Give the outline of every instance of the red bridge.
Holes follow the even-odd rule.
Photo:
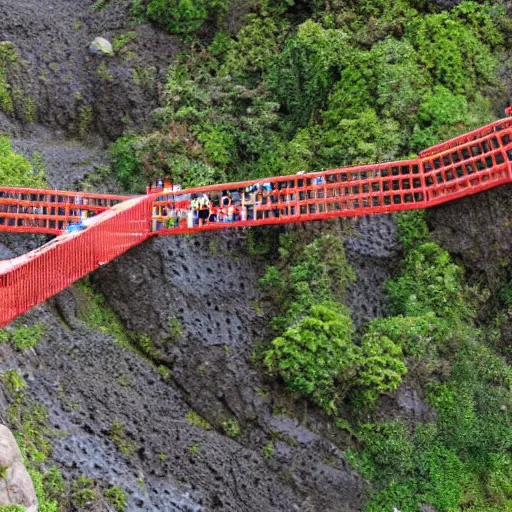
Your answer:
[[[147,196],[132,197],[16,188],[0,188],[0,232],[58,234],[55,239],[32,252],[10,260],[0,261],[0,327],[61,291],[72,283],[152,236],[191,233],[238,227],[289,223],[426,208],[479,192],[512,181],[512,118],[506,118],[423,151],[416,159],[328,170],[322,172],[285,176],[178,191],[164,188],[148,190]],[[204,216],[199,208],[199,220],[194,219],[193,202],[196,196],[207,200],[211,206]],[[84,223],[87,229],[67,233],[65,228],[74,223]]]

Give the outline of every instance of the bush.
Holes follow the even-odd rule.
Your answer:
[[[223,421],[221,425],[223,430],[229,437],[234,438],[239,436],[241,432],[240,426],[237,420],[233,418],[229,419],[227,419]]]
[[[295,324],[303,315],[307,313],[312,305],[322,302],[329,302],[343,299],[347,288],[356,276],[347,261],[340,237],[331,234],[327,234],[318,238],[313,242],[298,249],[293,237],[284,234],[280,239],[280,264],[282,271],[273,266],[269,267],[261,282],[262,286],[266,288],[284,315],[275,317],[273,323],[276,330],[283,330]]]
[[[369,333],[388,338],[401,347],[405,356],[414,358],[418,360],[435,361],[438,356],[438,347],[447,341],[453,334],[448,321],[438,318],[434,313],[430,312],[422,316],[407,317],[401,316],[391,317],[373,320],[369,326]]]
[[[148,5],[146,11],[149,18],[159,24],[164,25],[172,32],[177,34],[186,35],[193,33],[200,29],[209,17],[214,14],[218,16],[227,10],[227,0],[151,0]]]
[[[111,502],[115,509],[119,512],[125,512],[127,505],[127,500],[126,493],[116,486],[115,486],[108,489],[104,492],[104,496]]]
[[[362,395],[366,403],[373,404],[381,393],[390,392],[398,388],[402,381],[402,377],[406,374],[407,370],[403,360],[402,351],[400,345],[396,344],[390,339],[375,332],[371,332],[362,337],[362,359],[360,368],[355,382],[362,392]]]
[[[409,251],[430,240],[430,236],[426,222],[426,214],[425,210],[413,210],[401,212],[395,215],[395,220],[398,230],[398,238],[404,250]]]
[[[3,186],[44,188],[46,184],[44,174],[40,172],[35,172],[28,160],[22,156],[13,152],[10,140],[6,137],[0,137],[0,182]]]
[[[325,106],[331,88],[339,80],[342,68],[351,51],[346,34],[341,30],[323,28],[320,24],[310,20],[299,26],[296,34],[288,39],[282,53],[277,56],[267,76],[267,83],[289,118],[291,127],[295,129],[307,126],[311,120],[314,113]]]
[[[118,179],[127,190],[141,192],[147,184],[144,180],[142,174],[142,168],[140,160],[137,153],[137,147],[138,137],[131,134],[127,134],[120,138],[111,146],[109,151],[112,161],[113,167],[116,172]]]
[[[31,326],[24,326],[16,327],[14,331],[12,332],[11,337],[12,342],[17,349],[21,351],[34,347],[40,342],[45,333],[45,329],[44,325],[40,324],[36,324]]]
[[[281,377],[289,389],[311,397],[318,405],[331,412],[336,411],[336,402],[343,397],[356,373],[361,357],[360,351],[352,340],[353,326],[348,311],[344,306],[334,303],[321,303],[311,307],[309,313],[294,326],[290,327],[280,336],[274,339],[265,355],[265,365],[270,373]]]
[[[452,262],[449,253],[434,243],[426,243],[409,252],[404,262],[401,275],[396,279],[387,283],[386,287],[394,310],[398,314],[404,314],[408,316],[421,316],[433,311],[438,317],[455,321],[471,319],[473,312],[463,285],[463,269]]]

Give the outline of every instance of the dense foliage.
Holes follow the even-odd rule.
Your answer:
[[[155,112],[155,129],[152,134],[126,136],[113,147],[114,165],[126,188],[139,189],[147,179],[162,174],[174,174],[175,180],[196,185],[220,180],[288,173],[406,156],[424,147],[490,120],[499,103],[505,104],[498,74],[499,53],[509,41],[510,26],[503,1],[480,3],[466,0],[452,10],[439,12],[416,0],[347,3],[337,0],[322,2],[256,0],[230,4],[224,0],[134,0],[134,11],[168,27],[171,32],[196,40],[169,69],[162,107]]]
[[[366,423],[359,426],[358,436],[362,451],[351,453],[353,464],[376,485],[367,506],[368,511],[386,510],[397,506],[404,512],[417,511],[420,503],[430,504],[437,510],[467,510],[485,512],[508,510],[512,505],[512,482],[510,450],[512,446],[511,383],[512,368],[498,355],[485,345],[483,335],[475,326],[475,315],[470,290],[464,281],[463,270],[452,262],[448,253],[419,235],[427,230],[420,226],[421,215],[409,215],[400,220],[401,236],[410,241],[414,226],[419,227],[415,243],[411,243],[399,277],[387,284],[390,297],[398,316],[373,321],[368,328],[369,333],[391,340],[402,347],[408,366],[413,369],[416,382],[424,391],[429,405],[436,412],[435,421],[411,427],[400,421]]]
[[[0,138],[0,182],[3,186],[43,188],[45,185],[44,171],[39,170],[24,157],[12,151],[10,139],[4,136]]]
[[[354,278],[354,274],[347,262],[340,238],[331,234],[325,234],[300,249],[294,244],[302,242],[289,235],[282,235],[281,240],[279,266],[270,266],[261,282],[281,308],[281,314],[275,317],[273,323],[277,335],[264,351],[264,363],[269,374],[280,376],[290,390],[299,392],[311,399],[329,413],[336,415],[343,400],[349,393],[360,400],[362,404],[372,405],[381,393],[395,390],[399,386],[406,371],[401,348],[389,338],[379,337],[371,332],[364,336],[359,345],[353,337],[354,329],[349,311],[341,304],[347,287]]]

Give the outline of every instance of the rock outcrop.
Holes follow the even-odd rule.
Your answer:
[[[19,505],[25,507],[27,512],[37,512],[38,509],[35,491],[32,481],[24,465],[22,455],[15,439],[13,435],[7,427],[0,425],[0,505]]]

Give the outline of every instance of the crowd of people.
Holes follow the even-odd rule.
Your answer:
[[[180,187],[162,188],[163,194],[162,199],[155,202],[153,214],[153,229],[184,227],[190,228],[207,225],[211,223],[244,221],[256,219],[258,208],[264,205],[268,204],[270,193],[273,188],[272,183],[262,183],[247,187],[230,190],[224,190],[195,194],[180,193]],[[276,208],[272,215],[279,215],[279,209]]]
[[[303,188],[311,186],[316,187],[325,184],[325,178],[321,176],[308,178],[302,177],[290,180],[285,180],[278,182],[263,182],[251,184],[245,187],[226,190],[219,190],[202,193],[189,193],[182,191],[181,186],[172,185],[169,179],[157,181],[154,185],[148,187],[148,192],[162,192],[162,196],[155,201],[153,211],[153,230],[203,226],[213,223],[228,223],[240,221],[248,221],[271,217],[275,218],[285,215],[296,215],[297,211],[297,202],[313,198],[316,194],[322,198],[322,191],[314,192]],[[310,213],[314,213],[314,205],[309,207]],[[305,174],[301,171],[298,175]]]

